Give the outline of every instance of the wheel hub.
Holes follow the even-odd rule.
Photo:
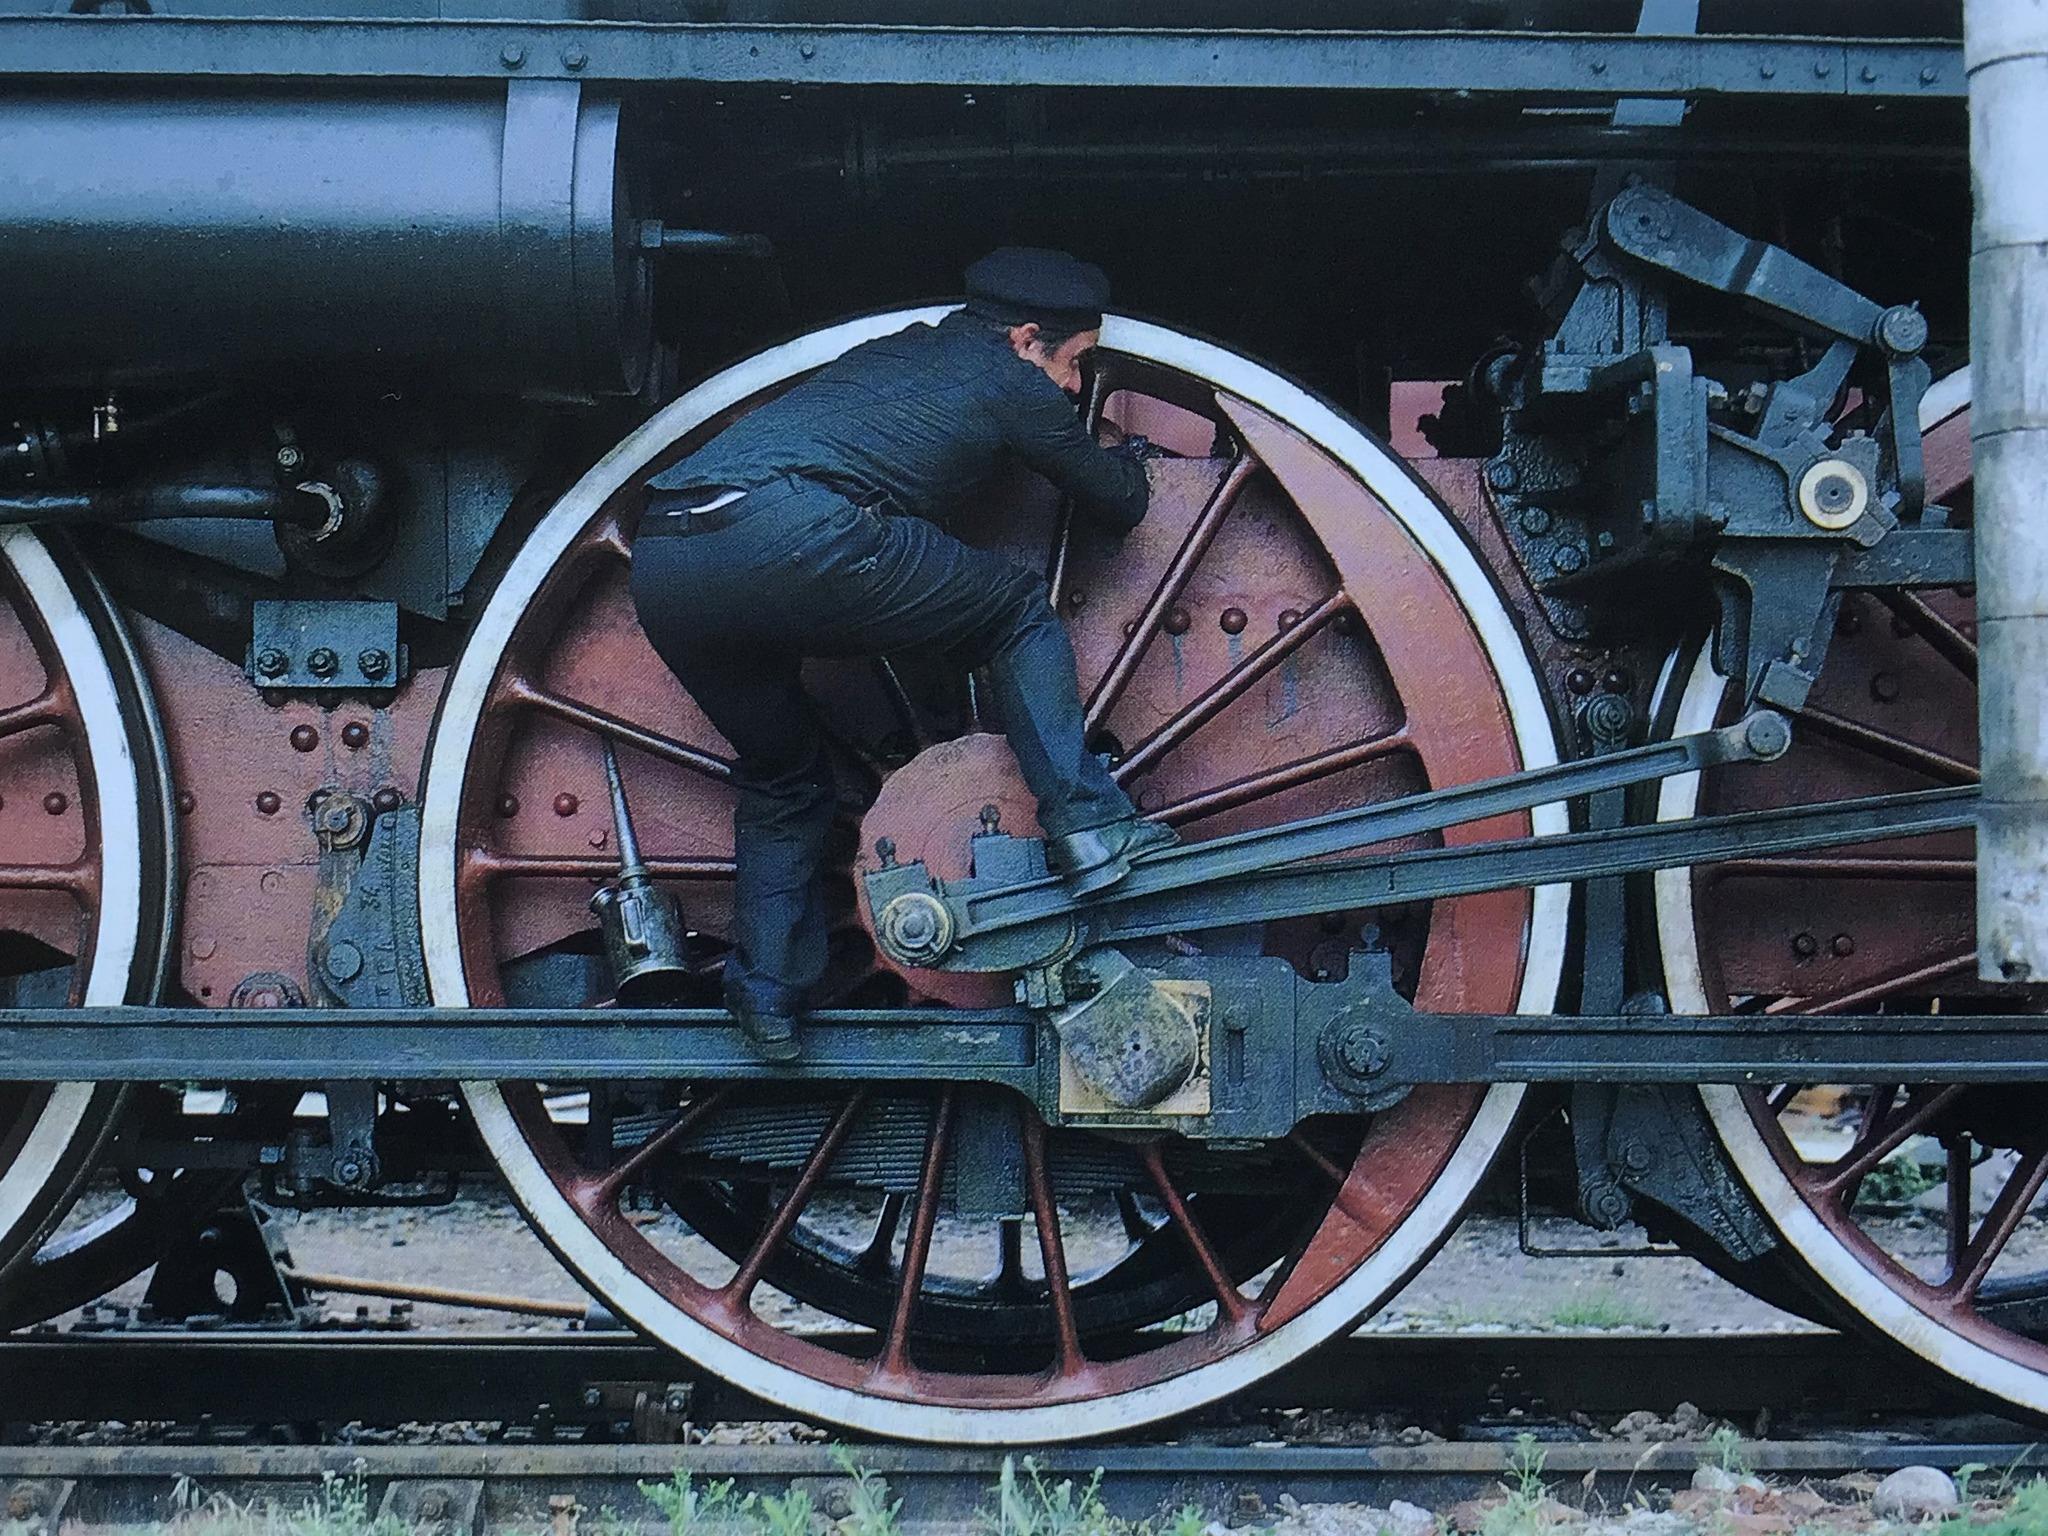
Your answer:
[[[1027,838],[1041,835],[1033,797],[1027,789],[1007,741],[1000,734],[976,733],[929,747],[889,777],[861,823],[860,873],[880,866],[886,856],[894,862],[922,861],[939,879],[964,879],[972,873],[972,839],[977,833],[998,830]],[[877,959],[924,997],[964,1007],[991,1006],[1009,1000],[1010,982],[1004,977],[919,969],[894,961],[889,951],[922,952],[920,944],[877,945]],[[902,937],[901,924],[933,921],[929,913],[891,905],[892,936]],[[872,937],[876,937],[876,916],[863,900],[860,919]]]

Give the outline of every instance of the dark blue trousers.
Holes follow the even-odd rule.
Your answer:
[[[634,547],[631,589],[641,623],[653,647],[732,747],[737,760],[735,948],[727,963],[727,997],[759,1009],[794,1010],[825,971],[827,931],[819,877],[836,800],[820,722],[799,680],[805,657],[876,655],[927,647],[950,651],[966,666],[986,669],[1003,724],[1046,831],[1056,836],[1133,815],[1130,801],[1086,745],[1073,651],[1039,576],[992,552],[971,548],[919,517],[880,515],[810,481],[791,479],[753,490],[744,500],[705,519],[709,531],[667,533],[653,507]]]

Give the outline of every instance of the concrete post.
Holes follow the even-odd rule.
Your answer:
[[[1966,0],[1964,11],[1975,213],[1970,274],[1972,401],[1983,794],[1977,838],[1979,970],[1984,979],[2048,982],[2048,0]]]

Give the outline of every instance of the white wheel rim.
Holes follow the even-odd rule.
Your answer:
[[[554,1248],[612,1308],[714,1373],[797,1413],[907,1439],[987,1444],[1057,1441],[1104,1435],[1176,1415],[1235,1392],[1289,1363],[1377,1306],[1421,1265],[1449,1229],[1508,1134],[1523,1094],[1521,1085],[1497,1085],[1486,1094],[1464,1137],[1415,1211],[1350,1276],[1284,1326],[1219,1360],[1135,1391],[1083,1402],[970,1412],[873,1396],[826,1383],[749,1352],[693,1317],[632,1272],[588,1227],[549,1177],[496,1082],[461,1085],[480,1133],[523,1209]],[[800,338],[736,365],[678,398],[614,448],[544,515],[493,592],[451,676],[434,734],[422,804],[420,907],[429,984],[437,1004],[468,1003],[455,900],[459,811],[469,753],[500,657],[533,594],[589,519],[670,444],[710,418],[776,383],[819,366],[863,341],[944,317],[951,305],[864,316]],[[1431,557],[1460,601],[1492,665],[1527,768],[1553,763],[1557,753],[1541,683],[1508,611],[1464,538],[1406,466],[1325,403],[1255,363],[1203,341],[1145,322],[1112,316],[1104,321],[1103,346],[1198,377],[1289,423],[1358,473]],[[1534,893],[1518,1008],[1547,1013],[1554,1005],[1564,957],[1567,888],[1545,886]],[[1532,827],[1543,836],[1566,829],[1565,808],[1551,804],[1532,813]]]
[[[0,527],[0,554],[38,609],[68,676],[87,734],[87,765],[101,825],[101,892],[83,1001],[88,1005],[111,1005],[126,1001],[140,933],[142,878],[140,781],[131,751],[113,674],[87,614],[42,541],[27,528]],[[70,1154],[87,1127],[94,1084],[68,1083],[53,1086],[19,1152],[0,1173],[0,1255],[12,1253],[43,1212],[51,1183],[69,1175]]]
[[[1705,1085],[1700,1090],[1708,1114],[1744,1182],[1785,1243],[1834,1294],[1877,1329],[1943,1371],[2029,1410],[2048,1413],[2048,1379],[1933,1320],[1871,1269],[1820,1220],[1790,1180],[1750,1110],[1743,1091],[1731,1085]],[[1711,1011],[1699,946],[1690,869],[1667,869],[1654,875],[1655,912],[1670,1001],[1675,1012],[1701,1015]],[[1727,685],[1703,649],[1685,680],[1672,727],[1673,735],[1712,728]],[[1970,404],[1968,369],[1940,380],[1923,398],[1922,433],[1931,431]],[[1692,774],[1664,780],[1658,803],[1659,821],[1690,819],[1699,805],[1699,775]],[[1675,681],[1676,656],[1666,675]]]

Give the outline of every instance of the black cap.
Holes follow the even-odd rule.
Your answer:
[[[1062,251],[1006,245],[968,266],[964,277],[970,310],[1006,324],[1038,323],[1070,332],[1098,328],[1110,295],[1109,281],[1102,269]]]

